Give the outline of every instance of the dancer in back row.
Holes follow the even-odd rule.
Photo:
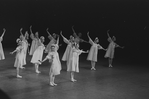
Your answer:
[[[87,59],[87,60],[91,61],[91,70],[96,70],[95,67],[95,65],[97,61],[98,49],[102,49],[105,50],[99,43],[98,45],[99,40],[97,36],[93,42],[89,35],[89,33],[88,31],[87,35],[89,39],[89,43],[92,45],[89,52]]]
[[[67,45],[66,49],[62,57],[62,61],[66,61],[66,64],[68,68],[68,63],[70,56],[71,50],[72,52],[72,44],[74,44],[74,37],[71,35],[69,40],[62,35],[62,32],[60,35],[62,36],[63,40]]]
[[[41,63],[43,55],[43,50],[44,52],[45,47],[43,43],[45,40],[46,39],[42,36],[41,36],[39,41],[39,45],[38,46],[34,52],[32,57],[31,62],[32,63],[35,65],[35,71],[36,73],[40,73],[39,68],[39,66]]]
[[[111,38],[109,34],[109,29],[107,32],[108,37],[109,45],[107,49],[106,53],[104,57],[107,58],[109,58],[109,67],[113,67],[112,64],[112,63],[114,56],[115,49],[116,47],[125,48],[123,47],[122,47],[115,43],[116,39],[116,37],[114,36]]]
[[[49,53],[51,49],[51,45],[54,44],[56,44],[56,38],[57,36],[54,32],[53,35],[50,34],[48,30],[48,27],[47,30],[46,30],[49,36],[47,37],[51,40],[50,41],[46,47],[45,49],[45,53]]]
[[[32,42],[29,55],[33,55],[34,52],[37,48],[39,44],[39,35],[37,31],[35,34],[35,36],[32,31],[32,26],[30,26],[30,33],[31,31],[30,37],[32,40]]]
[[[5,58],[3,48],[1,41],[2,42],[3,41],[3,37],[6,31],[6,29],[4,27],[2,35],[0,37],[0,60],[6,59]]]

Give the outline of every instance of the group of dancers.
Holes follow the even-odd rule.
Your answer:
[[[30,36],[27,30],[24,35],[22,32],[22,27],[20,30],[20,36],[16,41],[18,45],[16,49],[13,51],[9,53],[12,54],[16,52],[14,67],[16,67],[16,74],[18,78],[22,78],[22,77],[19,72],[20,69],[24,69],[25,68],[24,65],[26,65],[26,57],[28,52],[32,57],[30,62],[34,64],[35,66],[35,72],[37,73],[41,73],[39,70],[39,65],[40,65],[47,60],[48,60],[50,64],[49,79],[49,84],[52,86],[56,86],[57,84],[53,81],[55,80],[55,76],[60,74],[61,68],[62,70],[61,63],[59,57],[58,50],[61,45],[59,44],[59,40],[60,36],[64,39],[63,40],[67,45],[66,49],[62,57],[62,61],[66,61],[67,69],[68,72],[70,72],[70,80],[73,82],[75,82],[74,75],[75,72],[79,72],[79,55],[82,53],[88,53],[87,60],[91,61],[91,70],[96,70],[95,67],[95,65],[97,61],[98,50],[101,49],[106,51],[105,58],[109,58],[109,67],[112,67],[112,61],[114,57],[114,49],[117,47],[124,48],[115,43],[116,39],[115,36],[111,37],[110,37],[109,33],[109,29],[107,32],[108,36],[109,45],[107,49],[103,48],[99,43],[99,40],[97,36],[94,41],[93,41],[89,35],[89,31],[87,34],[89,41],[84,41],[86,40],[81,39],[81,33],[77,34],[72,26],[73,34],[73,36],[72,34],[68,40],[62,33],[62,31],[60,31],[60,35],[57,34],[56,33],[50,34],[47,27],[48,39],[49,37],[50,41],[46,46],[43,44],[45,40],[44,36],[39,36],[38,32],[33,33],[32,30],[32,26],[30,26]],[[84,51],[85,50],[80,50],[79,47],[80,43],[84,43],[83,42],[92,44],[90,50]],[[2,36],[0,38],[0,60],[5,59],[3,50],[1,42],[3,39],[4,34],[6,31],[4,28]],[[29,36],[32,40],[31,46],[28,42]],[[43,58],[43,54],[45,53],[47,54],[45,58]],[[30,45],[30,50],[29,48]]]

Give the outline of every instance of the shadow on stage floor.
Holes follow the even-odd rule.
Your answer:
[[[113,68],[109,68],[108,65],[107,60],[99,60],[97,64],[96,65],[96,71],[91,71],[90,68],[90,62],[86,60],[83,56],[80,56],[80,72],[75,74],[75,78],[78,80],[74,83],[70,81],[70,76],[69,72],[66,72],[66,67],[65,62],[61,62],[62,64],[62,70],[60,75],[56,76],[56,77],[55,81],[58,85],[54,87],[49,86],[49,74],[48,76],[50,66],[48,62],[44,62],[39,68],[41,72],[40,74],[36,74],[34,68],[33,64],[30,63],[31,56],[27,56],[27,63],[26,68],[21,70],[20,73],[23,77],[22,79],[16,78],[16,71],[14,67],[13,68],[15,57],[14,59],[15,55],[10,55],[8,50],[5,54],[6,59],[5,60],[1,60],[0,65],[0,93],[1,91],[0,97],[2,93],[3,95],[7,97],[2,99],[149,99],[149,73],[146,67],[148,66],[135,65],[127,63],[120,63],[123,61],[119,61],[115,60],[113,64]],[[60,56],[61,58],[61,53]]]

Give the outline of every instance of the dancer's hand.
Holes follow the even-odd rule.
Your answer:
[[[10,54],[13,54],[13,52],[10,52]]]

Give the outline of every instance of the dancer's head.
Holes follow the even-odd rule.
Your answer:
[[[44,36],[41,36],[40,39],[41,42],[43,43],[45,40]]]
[[[94,41],[96,43],[100,42],[99,41],[98,37],[96,37]]]
[[[116,37],[114,35],[112,38],[113,41],[116,41]]]
[[[55,50],[55,44],[52,44],[51,47],[51,51],[54,52]]]
[[[37,31],[35,34],[36,39],[37,38],[39,37],[39,33]]]
[[[19,45],[23,44],[21,43],[21,39],[18,38],[16,41],[18,45]]]
[[[56,39],[57,36],[56,33],[54,33],[52,34],[54,39]]]
[[[82,35],[82,33],[78,33],[78,37],[81,37]]]
[[[73,42],[74,40],[74,38],[71,34],[70,36],[70,41]]]

